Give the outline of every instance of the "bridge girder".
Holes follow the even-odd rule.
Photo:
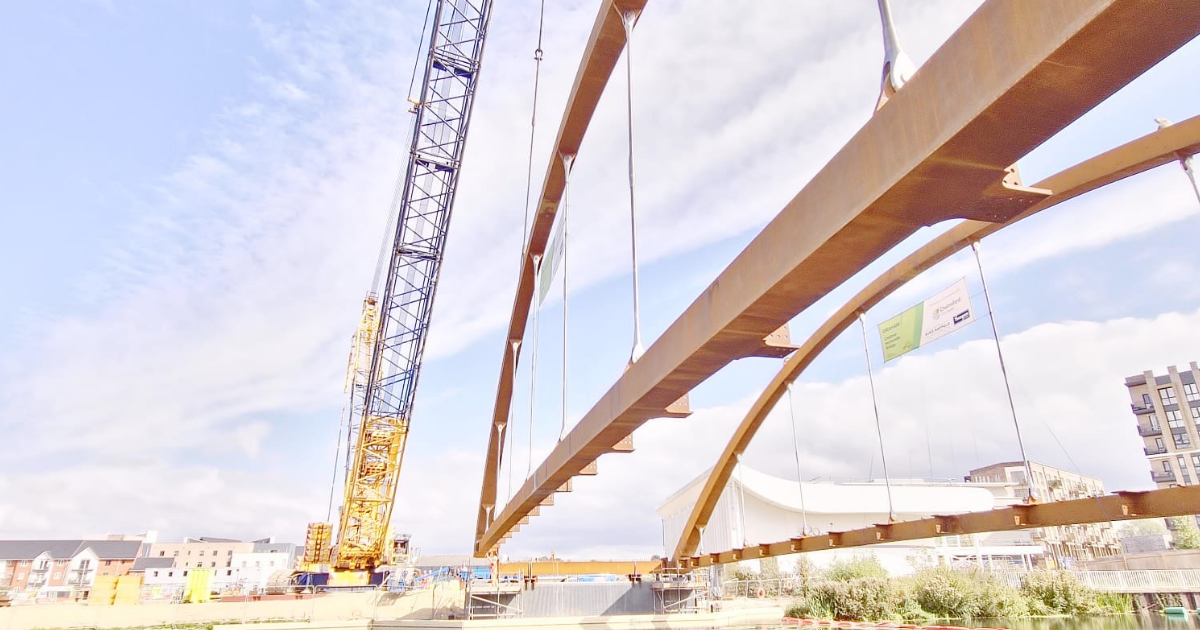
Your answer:
[[[1017,505],[985,511],[951,515],[940,515],[922,519],[879,525],[815,536],[792,538],[788,540],[680,559],[678,564],[683,568],[696,568],[745,560],[840,548],[858,547],[882,543],[925,539],[951,535],[982,533],[1150,518],[1192,515],[1200,509],[1200,486],[1186,486],[1148,491],[1115,493],[1111,495],[1029,505]]]

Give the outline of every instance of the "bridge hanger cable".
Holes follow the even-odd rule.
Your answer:
[[[1018,388],[1017,393],[1022,396],[1032,411],[1035,418],[1039,420],[1058,446],[1076,474],[1080,476],[1085,476],[1080,467],[1073,458],[1063,442],[1059,438],[1045,417],[1039,413],[1031,398],[1022,390]],[[1098,507],[1110,526],[1115,530],[1116,524],[1101,498],[1102,493],[1091,493]],[[1125,569],[1128,570],[1128,561],[1124,559]]]
[[[562,389],[561,398],[562,402],[560,434],[557,441],[562,441],[565,435],[565,428],[568,410],[567,378],[568,358],[568,256],[570,201],[570,188],[574,154],[561,155],[565,172],[565,179],[562,221],[562,253],[561,257],[562,273],[563,308],[562,333]]]
[[[526,480],[530,476],[532,469],[532,457],[533,427],[536,405],[536,369],[538,361],[538,324],[540,308],[540,303],[533,308],[531,359],[530,364],[531,368],[528,437],[527,466]],[[534,271],[534,278],[539,277],[542,260],[542,256],[535,253],[533,257]]]
[[[635,185],[634,139],[633,128],[632,56],[632,33],[639,14],[634,11],[627,11],[620,14],[626,36],[627,88],[628,174],[630,198],[630,228],[631,243],[634,340],[630,361],[630,365],[636,362],[644,352],[641,335],[640,322],[639,281],[637,255]]]
[[[500,464],[501,468],[506,460],[508,465],[508,478],[506,495],[510,501],[512,496],[513,454],[513,437],[515,422],[515,395],[510,395],[510,402],[508,416],[508,421],[504,427],[508,438],[507,457],[503,457],[504,448],[503,435],[500,446],[502,457]],[[521,344],[520,340],[511,340],[513,362],[512,377],[514,384],[516,377],[518,364],[519,348]]]
[[[972,241],[972,246],[982,286],[998,358],[1015,431],[1022,461],[1025,470],[1026,484],[1028,492],[1027,501],[1031,503],[1036,501],[1034,490],[1034,480],[1022,436],[1003,355],[995,316],[982,266],[979,241]]]
[[[787,383],[787,388],[788,404],[791,422],[792,437],[797,474],[797,480],[802,520],[801,536],[807,536],[809,532],[804,496],[803,479],[801,464],[800,451],[798,445],[798,440],[793,395],[794,381]]]
[[[881,428],[880,418],[874,384],[867,334],[865,313],[860,312],[859,317],[862,333],[864,353],[866,359],[871,396],[874,413],[875,423],[888,502],[888,513],[889,522],[895,522],[896,518],[884,444]]]
[[[743,471],[742,453],[737,453],[737,470],[739,494],[739,509],[742,539],[742,547],[744,548],[749,546],[748,536],[746,528],[746,510]]]

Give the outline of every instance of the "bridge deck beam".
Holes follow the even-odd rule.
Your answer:
[[[950,535],[1009,531],[1039,527],[1108,522],[1134,519],[1179,516],[1200,513],[1200,485],[1145,491],[1133,499],[1126,493],[1029,505],[1019,505],[987,511],[926,518],[821,535],[796,538],[756,546],[754,557],[770,557],[828,549],[834,547],[855,547],[887,542],[918,540]],[[684,568],[698,568],[737,561],[749,557],[741,548],[682,559],[678,562]],[[949,529],[944,526],[945,519],[953,519],[955,526]],[[1137,512],[1128,510],[1130,504],[1137,504]],[[886,537],[880,540],[880,531],[886,532]]]

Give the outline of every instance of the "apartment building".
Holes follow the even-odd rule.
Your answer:
[[[1117,532],[1111,523],[1097,523],[1032,529],[1032,539],[1041,545],[1047,557],[1053,559],[1059,566],[1068,566],[1078,561],[1084,561],[1120,554],[1121,548]],[[1100,479],[1060,469],[1036,462],[1029,462],[1034,496],[1040,502],[1057,501],[1105,495],[1105,489]],[[1028,496],[1030,485],[1023,462],[1001,462],[970,471],[965,480],[969,483],[977,483],[993,492],[996,507],[1003,507],[1020,503]]]
[[[1200,369],[1194,361],[1182,372],[1175,366],[1168,367],[1165,375],[1155,375],[1151,370],[1126,378],[1125,383],[1130,395],[1132,412],[1137,420],[1137,429],[1144,442],[1144,452],[1150,463],[1151,479],[1161,488],[1195,484],[1200,478],[1200,436],[1197,432],[1197,426],[1200,421],[1200,390],[1198,384]]]
[[[137,540],[77,540],[36,540],[0,541],[0,589],[46,598],[60,598],[83,596],[94,582],[96,575],[123,575],[129,572],[141,552],[143,543]]]
[[[157,542],[151,545],[148,556],[152,558],[172,558],[174,568],[194,568],[231,569],[234,555],[253,552],[255,543],[221,538],[202,537],[200,538],[185,538],[183,542]]]

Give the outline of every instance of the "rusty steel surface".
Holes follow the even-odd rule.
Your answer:
[[[476,542],[476,554],[490,552],[528,514],[585,467],[649,419],[665,415],[664,409],[736,358],[753,355],[769,334],[922,226],[954,217],[1004,223],[1048,196],[1048,191],[1026,188],[1009,178],[1004,169],[1200,32],[1200,4],[1189,0],[1049,0],[1025,3],[990,0],[972,15],[890,101],[853,137],[589,411],[534,472]]]
[[[560,155],[577,155],[596,107],[625,45],[626,36],[619,12],[641,11],[649,0],[603,0],[566,105],[564,114],[541,190],[534,208],[533,224],[522,257],[518,285],[506,338],[486,457],[477,522],[476,538],[481,537],[488,524],[489,512],[496,505],[497,479],[513,388],[515,369],[514,359],[518,358],[536,285],[533,258],[544,253],[565,188],[566,174]]]
[[[1043,210],[1116,181],[1180,159],[1180,157],[1200,152],[1200,117],[1195,117],[1154,132],[1087,160],[1037,183],[1035,187],[1052,191],[1051,195],[1005,224],[968,220],[932,240],[889,269],[864,288],[821,325],[796,353],[791,355],[752,406],[734,433],[706,481],[671,558],[687,558],[697,551],[700,540],[699,528],[705,527],[737,463],[738,456],[744,452],[770,412],[786,392],[787,385],[795,380],[829,344],[864,312],[921,273],[970,244]]]
[[[940,516],[891,524],[881,524],[849,531],[802,537],[681,559],[682,568],[696,568],[748,559],[769,557],[839,548],[857,547],[889,542],[929,539],[942,536],[1019,530],[1031,528],[1189,515],[1200,512],[1200,485],[1135,492],[1120,492],[1111,495],[1029,505],[1018,505],[986,511]]]

